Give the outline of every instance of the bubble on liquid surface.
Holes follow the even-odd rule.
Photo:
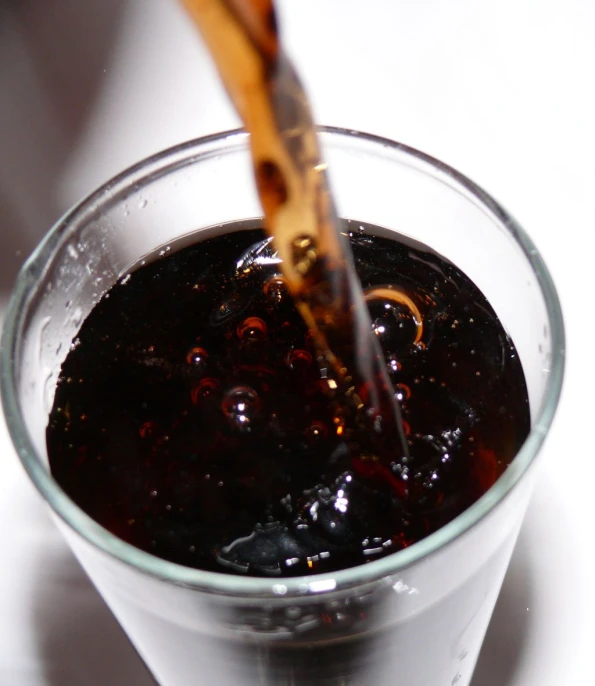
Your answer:
[[[259,411],[260,407],[260,400],[257,393],[252,388],[245,386],[238,386],[233,388],[225,394],[221,405],[221,409],[233,427],[243,432],[251,431],[251,426]]]
[[[191,400],[196,406],[201,400],[211,398],[218,389],[220,385],[219,379],[208,377],[201,380],[191,391]]]
[[[186,360],[187,364],[194,368],[201,368],[205,367],[208,357],[208,353],[203,347],[193,346],[188,352],[186,356]]]
[[[248,317],[239,324],[237,328],[237,335],[243,343],[253,343],[262,341],[267,338],[267,325],[261,318],[252,316],[254,317]]]
[[[381,305],[375,304],[371,309],[373,331],[376,335],[385,349],[397,350],[403,350],[415,340],[417,327],[409,312],[401,306],[385,303]]]
[[[395,355],[391,355],[387,357],[387,365],[389,373],[393,373],[394,374],[401,371],[402,367],[401,363],[400,363]]]
[[[412,343],[420,345],[423,332],[423,323],[421,314],[417,306],[410,297],[392,288],[380,287],[366,290],[364,294],[372,320],[373,331],[381,342],[385,350],[400,350]]]
[[[308,443],[313,446],[323,439],[328,435],[328,430],[326,426],[323,422],[318,420],[314,420],[303,432],[305,438]]]
[[[399,383],[394,385],[395,397],[400,402],[408,400],[411,396],[411,390],[407,384]]]
[[[286,364],[292,371],[299,372],[303,372],[310,368],[312,361],[312,355],[307,350],[295,348],[295,349],[290,350],[286,357]]]
[[[288,299],[289,295],[287,284],[282,276],[275,275],[266,282],[264,288],[264,293],[268,301],[273,305],[279,305]]]
[[[262,576],[276,576],[281,575],[282,569],[293,566],[307,555],[307,542],[295,536],[278,522],[271,522],[263,528],[257,526],[250,535],[238,538],[229,545],[222,548],[217,559],[218,563],[226,567],[242,572],[250,571]]]
[[[211,325],[218,326],[228,322],[247,308],[251,301],[251,298],[245,294],[235,292],[215,308],[211,316]]]

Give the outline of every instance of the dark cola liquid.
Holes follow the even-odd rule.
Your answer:
[[[51,472],[69,496],[94,519],[125,541],[164,559],[205,570],[253,575],[298,575],[343,569],[375,560],[415,543],[454,518],[492,486],[519,449],[529,430],[528,400],[523,372],[513,345],[484,296],[458,268],[419,244],[380,237],[374,228],[346,222],[355,262],[368,301],[374,333],[380,342],[401,410],[410,453],[406,458],[396,445],[393,457],[380,457],[357,449],[358,436],[345,437],[332,374],[318,358],[311,336],[286,289],[279,262],[263,232],[246,223],[225,226],[227,233],[169,252],[127,275],[104,296],[86,319],[63,365],[47,431]],[[402,303],[391,296],[396,292],[406,296]]]
[[[250,150],[255,182],[264,215],[264,226],[282,260],[281,271],[296,308],[308,326],[320,360],[319,367],[327,368],[334,378],[333,400],[342,407],[334,414],[349,448],[385,463],[398,451],[401,457],[408,457],[409,452],[399,405],[393,395],[391,382],[371,321],[347,241],[343,239],[309,102],[296,71],[285,53],[279,33],[273,0],[184,0],[210,50],[223,82],[250,135]],[[403,498],[408,490],[405,480],[397,478],[392,485]]]

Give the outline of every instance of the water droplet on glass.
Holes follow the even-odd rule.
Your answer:
[[[80,307],[77,307],[73,312],[71,318],[71,320],[73,325],[78,327],[82,321],[83,315],[82,311]]]
[[[53,400],[53,393],[55,385],[54,380],[54,375],[52,370],[48,368],[44,368],[44,377],[45,377],[43,385],[44,402],[44,406],[45,412],[49,414],[52,406]]]

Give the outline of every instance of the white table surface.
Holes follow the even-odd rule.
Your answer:
[[[285,0],[281,5],[287,42],[312,96],[318,122],[360,129],[397,139],[440,158],[474,179],[507,207],[533,237],[553,274],[565,314],[568,343],[567,373],[561,406],[543,455],[538,482],[481,656],[472,686],[578,686],[593,684],[595,633],[595,453],[590,432],[595,423],[594,411],[593,238],[595,227],[595,2],[588,0]],[[49,2],[24,1],[0,4],[0,295],[5,298],[19,264],[49,226],[69,204],[124,167],[157,150],[192,137],[232,127],[236,121],[221,92],[201,45],[173,0],[56,0]],[[142,686],[152,683],[131,647],[53,527],[42,503],[25,477],[0,420],[0,684],[8,686]]]

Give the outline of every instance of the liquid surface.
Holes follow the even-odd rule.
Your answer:
[[[278,256],[262,231],[231,226],[228,233],[170,252],[126,276],[101,299],[83,324],[62,367],[47,432],[51,472],[70,497],[94,519],[125,541],[167,560],[207,570],[252,575],[301,575],[353,567],[395,552],[427,536],[461,513],[492,485],[513,458],[529,431],[528,401],[523,373],[515,349],[483,295],[455,266],[419,246],[375,236],[375,228],[347,222],[351,244],[370,314],[370,328],[381,347],[403,418],[409,455],[404,457],[397,443],[392,455],[366,454],[346,438],[341,406],[332,399],[339,389],[288,291]]]

